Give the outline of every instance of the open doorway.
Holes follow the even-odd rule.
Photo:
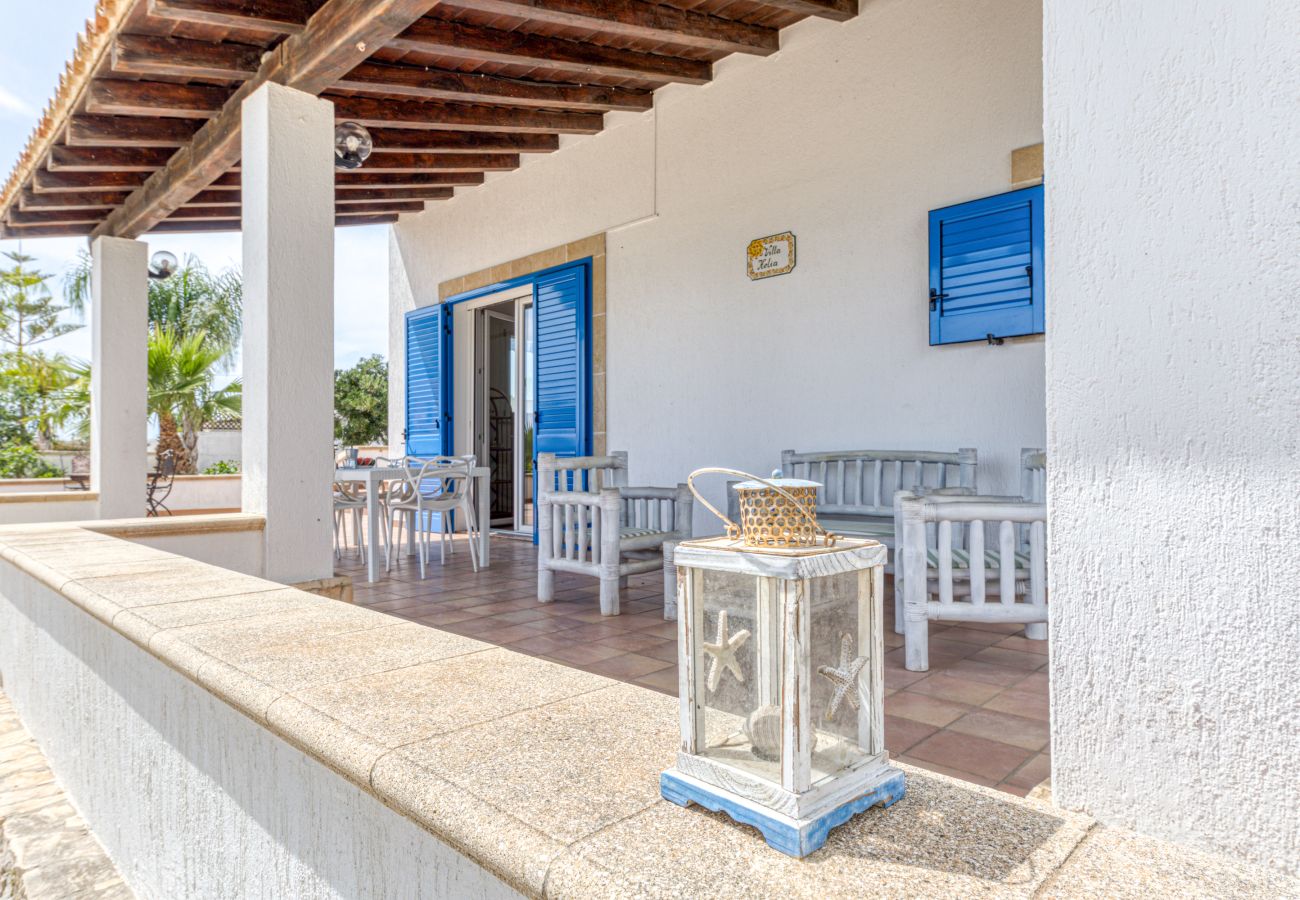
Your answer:
[[[533,527],[532,477],[534,412],[535,408],[533,296],[531,289],[511,297],[493,297],[473,310],[475,355],[474,451],[478,459],[491,468],[490,526],[493,530],[531,534]]]

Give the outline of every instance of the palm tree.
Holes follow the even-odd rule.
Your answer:
[[[215,386],[215,370],[225,350],[201,330],[183,337],[172,327],[151,330],[148,348],[148,404],[150,412],[158,417],[160,432],[156,452],[174,451],[177,474],[192,474],[196,469],[198,431],[206,420],[221,412],[240,414],[242,407],[242,384],[237,379],[222,387]]]

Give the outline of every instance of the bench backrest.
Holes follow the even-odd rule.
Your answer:
[[[1024,448],[1021,452],[1021,494],[1026,500],[1036,503],[1046,503],[1046,453],[1040,448]]]
[[[883,450],[809,452],[783,451],[781,466],[784,476],[813,480],[823,485],[818,494],[817,512],[826,515],[844,515],[892,518],[894,514],[894,496],[897,491],[921,488],[964,488],[976,491],[977,451],[973,448],[964,448],[955,452]]]
[[[603,488],[627,485],[628,455],[626,451],[615,451],[607,456],[569,457],[560,457],[550,453],[539,453],[537,459],[537,470],[539,499],[544,501],[547,494],[561,492],[598,492]]]

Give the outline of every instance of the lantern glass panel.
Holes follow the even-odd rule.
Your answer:
[[[868,687],[872,675],[869,654],[872,646],[871,619],[873,614],[869,571],[855,571],[809,580],[811,616],[811,675],[812,723],[816,739],[812,762],[812,780],[815,784],[863,761],[871,755],[872,711]]]
[[[702,608],[702,628],[695,641],[697,656],[695,693],[702,711],[702,755],[777,783],[781,782],[781,729],[779,707],[779,655],[769,643],[774,638],[779,584],[776,579],[708,569],[694,569],[694,598]]]

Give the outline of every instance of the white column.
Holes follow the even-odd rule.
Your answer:
[[[1300,129],[1294,81],[1300,66],[1300,6],[1292,0],[1056,2],[1045,3],[1045,82],[1048,477],[1052,793],[1057,804],[1154,834],[1300,872],[1300,763],[1296,685],[1300,682],[1300,568],[1294,564],[1300,525],[1300,394],[1299,219]]]
[[[147,243],[117,237],[100,237],[92,242],[92,288],[91,433],[90,448],[92,489],[99,493],[99,518],[123,518],[144,516],[146,508],[147,434]]]
[[[242,511],[265,516],[266,577],[287,584],[332,576],[333,372],[333,104],[279,84],[265,84],[244,100],[242,115],[242,207],[244,298]]]

